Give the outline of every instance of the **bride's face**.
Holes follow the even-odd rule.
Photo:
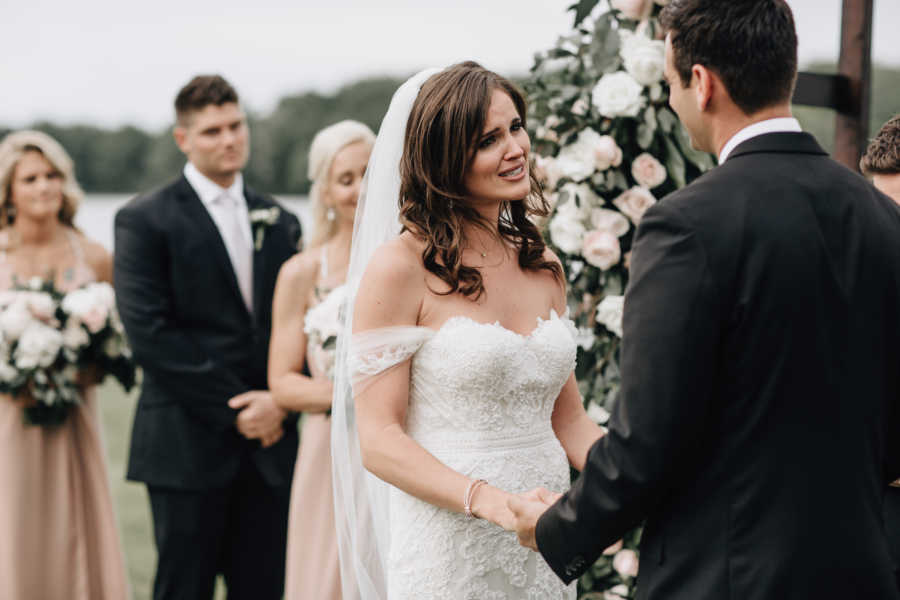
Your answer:
[[[494,90],[491,99],[481,136],[477,139],[474,159],[464,177],[464,184],[471,201],[478,203],[492,203],[523,200],[529,193],[531,189],[528,160],[530,148],[530,141],[522,120],[510,96],[502,90]]]
[[[38,220],[57,217],[62,207],[63,199],[63,175],[38,151],[27,151],[18,162],[13,173],[11,185],[11,203],[16,210],[17,218],[23,217]]]

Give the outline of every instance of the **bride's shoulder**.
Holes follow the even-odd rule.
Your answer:
[[[385,242],[376,249],[366,269],[366,276],[372,275],[394,284],[401,283],[407,280],[420,280],[425,270],[422,258],[424,243],[408,232],[405,232]]]

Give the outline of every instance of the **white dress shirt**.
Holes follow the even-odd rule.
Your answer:
[[[741,143],[747,140],[757,136],[769,133],[782,132],[802,132],[801,126],[798,120],[792,117],[781,117],[760,121],[752,124],[742,129],[729,139],[723,147],[719,155],[719,164],[723,164],[733,150]]]
[[[218,230],[228,253],[247,307],[252,311],[252,284],[253,242],[246,199],[243,193],[243,177],[239,172],[232,185],[227,188],[222,187],[201,173],[192,163],[188,162],[184,168],[184,175],[197,194],[210,215]]]

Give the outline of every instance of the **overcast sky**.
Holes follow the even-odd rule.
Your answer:
[[[150,128],[166,127],[171,119],[171,102],[179,87],[197,72],[220,72],[233,82],[252,111],[269,111],[282,95],[313,89],[329,93],[348,81],[375,74],[405,75],[425,66],[439,66],[471,57],[508,76],[527,72],[535,52],[548,48],[571,27],[572,14],[564,9],[575,0],[220,0],[155,0],[148,2],[97,0],[12,0],[4,3],[0,27],[0,124],[17,127],[42,117],[65,123],[84,122],[110,126],[128,123]],[[841,0],[789,0],[798,22],[801,64],[817,59],[837,59]],[[874,61],[900,67],[900,45],[892,38],[900,21],[899,0],[875,0]]]

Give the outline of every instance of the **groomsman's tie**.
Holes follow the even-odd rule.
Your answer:
[[[251,241],[246,239],[246,235],[241,224],[241,212],[238,206],[238,201],[226,192],[220,195],[216,201],[220,206],[223,225],[223,235],[228,239],[224,240],[234,269],[241,294],[248,309],[252,314],[253,306],[253,277],[252,273],[253,265],[253,251]]]

